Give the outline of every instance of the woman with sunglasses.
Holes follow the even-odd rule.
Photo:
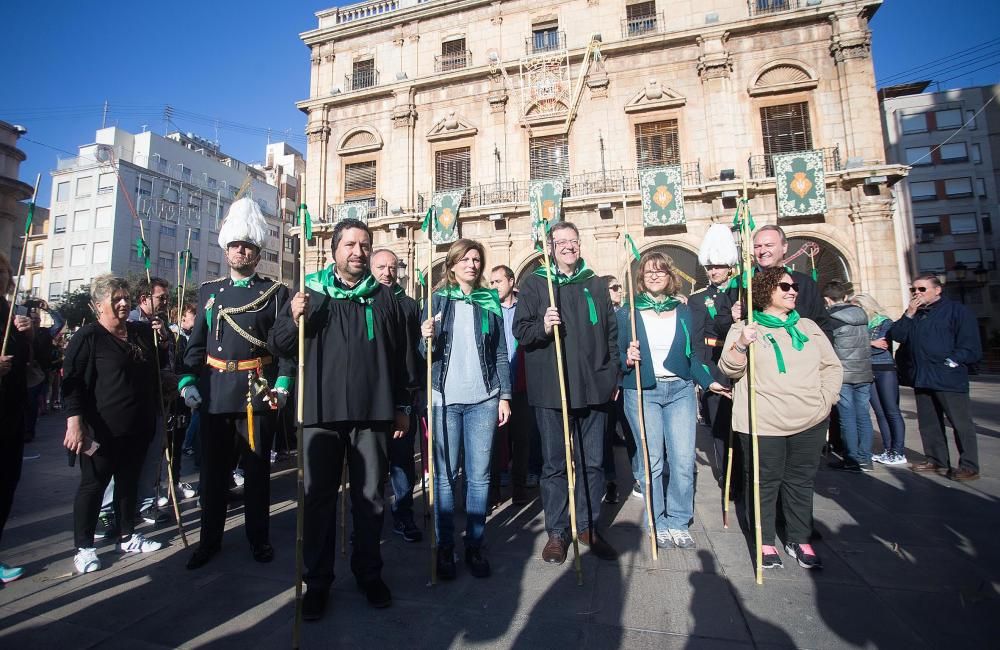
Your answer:
[[[98,319],[81,327],[73,336],[65,354],[64,365],[63,394],[67,423],[64,445],[79,460],[81,479],[74,503],[74,539],[77,550],[73,565],[80,574],[95,571],[102,567],[94,544],[95,529],[104,491],[113,476],[115,480],[114,511],[120,530],[119,550],[125,553],[144,553],[158,550],[162,545],[136,532],[138,479],[146,449],[152,439],[160,407],[160,400],[156,392],[158,384],[156,351],[151,325],[140,322],[127,322],[130,306],[129,283],[124,279],[104,274],[91,282],[91,296]]]
[[[466,510],[465,561],[472,576],[483,578],[490,576],[490,566],[482,551],[489,494],[491,453],[497,427],[505,425],[510,417],[511,388],[503,317],[498,292],[483,286],[484,248],[479,242],[461,238],[449,247],[445,263],[447,273],[432,297],[432,317],[422,324],[421,354],[426,354],[425,341],[432,339],[432,393],[434,422],[435,518],[438,544],[437,575],[446,581],[456,578],[454,520],[456,485],[463,455],[466,486]]]
[[[782,266],[761,270],[753,279],[752,292],[754,311],[752,323],[736,322],[728,334],[719,363],[719,368],[735,381],[733,416],[733,430],[738,433],[743,451],[745,476],[750,481],[753,473],[749,418],[749,393],[746,379],[749,346],[757,346],[752,378],[756,399],[756,430],[759,445],[760,505],[762,536],[762,566],[767,569],[784,566],[775,546],[776,505],[780,494],[786,529],[785,551],[805,569],[822,568],[821,559],[808,541],[812,530],[814,481],[824,443],[830,410],[837,400],[843,377],[842,366],[830,342],[817,324],[799,316],[795,309],[799,286]],[[747,485],[747,513],[753,512],[749,499],[752,492]]]
[[[635,365],[639,363],[644,419],[650,467],[651,497],[657,546],[690,549],[696,545],[689,532],[693,509],[697,403],[694,381],[706,390],[728,395],[728,390],[713,380],[709,370],[693,351],[691,310],[675,296],[681,284],[670,257],[658,252],[646,252],[639,260],[636,298],[634,308],[618,310],[618,342],[624,373],[622,381],[625,412],[633,432],[639,432],[638,398],[635,380]],[[645,474],[641,452],[638,457],[640,487],[645,495]],[[637,340],[631,342],[631,320],[635,314]],[[663,467],[669,466],[669,477],[664,495]],[[636,439],[636,446],[641,449],[641,440]]]

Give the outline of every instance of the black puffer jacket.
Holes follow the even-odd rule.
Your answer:
[[[868,322],[867,316],[863,309],[855,305],[843,303],[836,303],[828,308],[829,321],[833,331],[833,347],[844,369],[843,384],[860,384],[873,382],[870,341],[867,328]]]

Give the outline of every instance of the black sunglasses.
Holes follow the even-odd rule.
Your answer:
[[[618,291],[622,289],[622,285],[620,284],[611,284],[613,285],[609,285],[609,289],[614,291]]]
[[[926,287],[911,287],[909,290],[911,294],[916,294],[918,291],[922,293],[927,291],[929,289]]]
[[[799,292],[799,284],[795,283],[779,282],[778,286],[782,291],[787,292],[793,289],[795,292]]]

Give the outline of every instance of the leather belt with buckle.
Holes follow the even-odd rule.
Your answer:
[[[232,372],[256,370],[270,364],[273,360],[271,356],[264,356],[257,358],[242,360],[223,360],[207,355],[207,364],[211,367],[223,372]]]

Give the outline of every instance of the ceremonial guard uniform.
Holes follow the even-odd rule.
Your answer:
[[[192,396],[202,399],[201,460],[201,495],[202,509],[200,546],[187,566],[197,569],[220,549],[225,522],[228,486],[235,452],[242,456],[245,475],[244,494],[246,533],[256,560],[266,562],[274,557],[269,541],[269,508],[270,450],[277,421],[277,407],[285,401],[295,368],[294,360],[273,356],[267,349],[268,333],[288,299],[288,289],[283,285],[255,274],[243,279],[222,278],[204,283],[199,292],[197,317],[186,347],[179,386],[188,404],[192,406]],[[220,244],[225,249],[231,242],[246,242],[260,248],[264,236],[254,228],[244,228],[241,221],[260,214],[259,209],[249,198],[235,202],[220,231]]]

